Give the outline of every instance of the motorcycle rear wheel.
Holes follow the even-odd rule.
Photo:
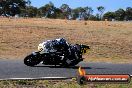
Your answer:
[[[75,66],[77,64],[73,64],[73,63],[72,61],[71,63],[69,59],[65,59],[60,66],[62,67],[66,67]]]

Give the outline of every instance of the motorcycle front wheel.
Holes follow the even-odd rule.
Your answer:
[[[34,66],[40,63],[41,61],[37,59],[38,57],[32,54],[30,56],[29,54],[26,58],[25,56],[24,63],[25,65],[30,66]]]

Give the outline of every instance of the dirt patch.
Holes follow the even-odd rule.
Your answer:
[[[23,18],[18,19],[14,19],[0,18],[1,19],[0,24],[0,58],[15,59],[23,59],[25,56],[33,51],[37,50],[37,48],[38,44],[45,40],[58,38],[62,37],[66,38],[69,42],[75,44],[75,43],[84,44],[90,45],[91,49],[89,53],[84,56],[86,58],[85,61],[102,62],[119,62],[124,63],[124,62],[128,63],[132,62],[132,22],[118,22],[90,21],[77,21],[53,19],[34,19],[36,18],[30,19],[21,19]]]

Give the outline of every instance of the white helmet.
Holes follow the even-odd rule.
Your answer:
[[[40,43],[38,46],[38,51],[43,51],[44,49],[43,43]]]

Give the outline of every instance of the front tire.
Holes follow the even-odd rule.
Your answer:
[[[30,66],[34,66],[40,63],[40,60],[36,59],[39,58],[35,55],[31,54],[32,55],[28,55],[26,58],[25,56],[24,63],[25,65]]]

